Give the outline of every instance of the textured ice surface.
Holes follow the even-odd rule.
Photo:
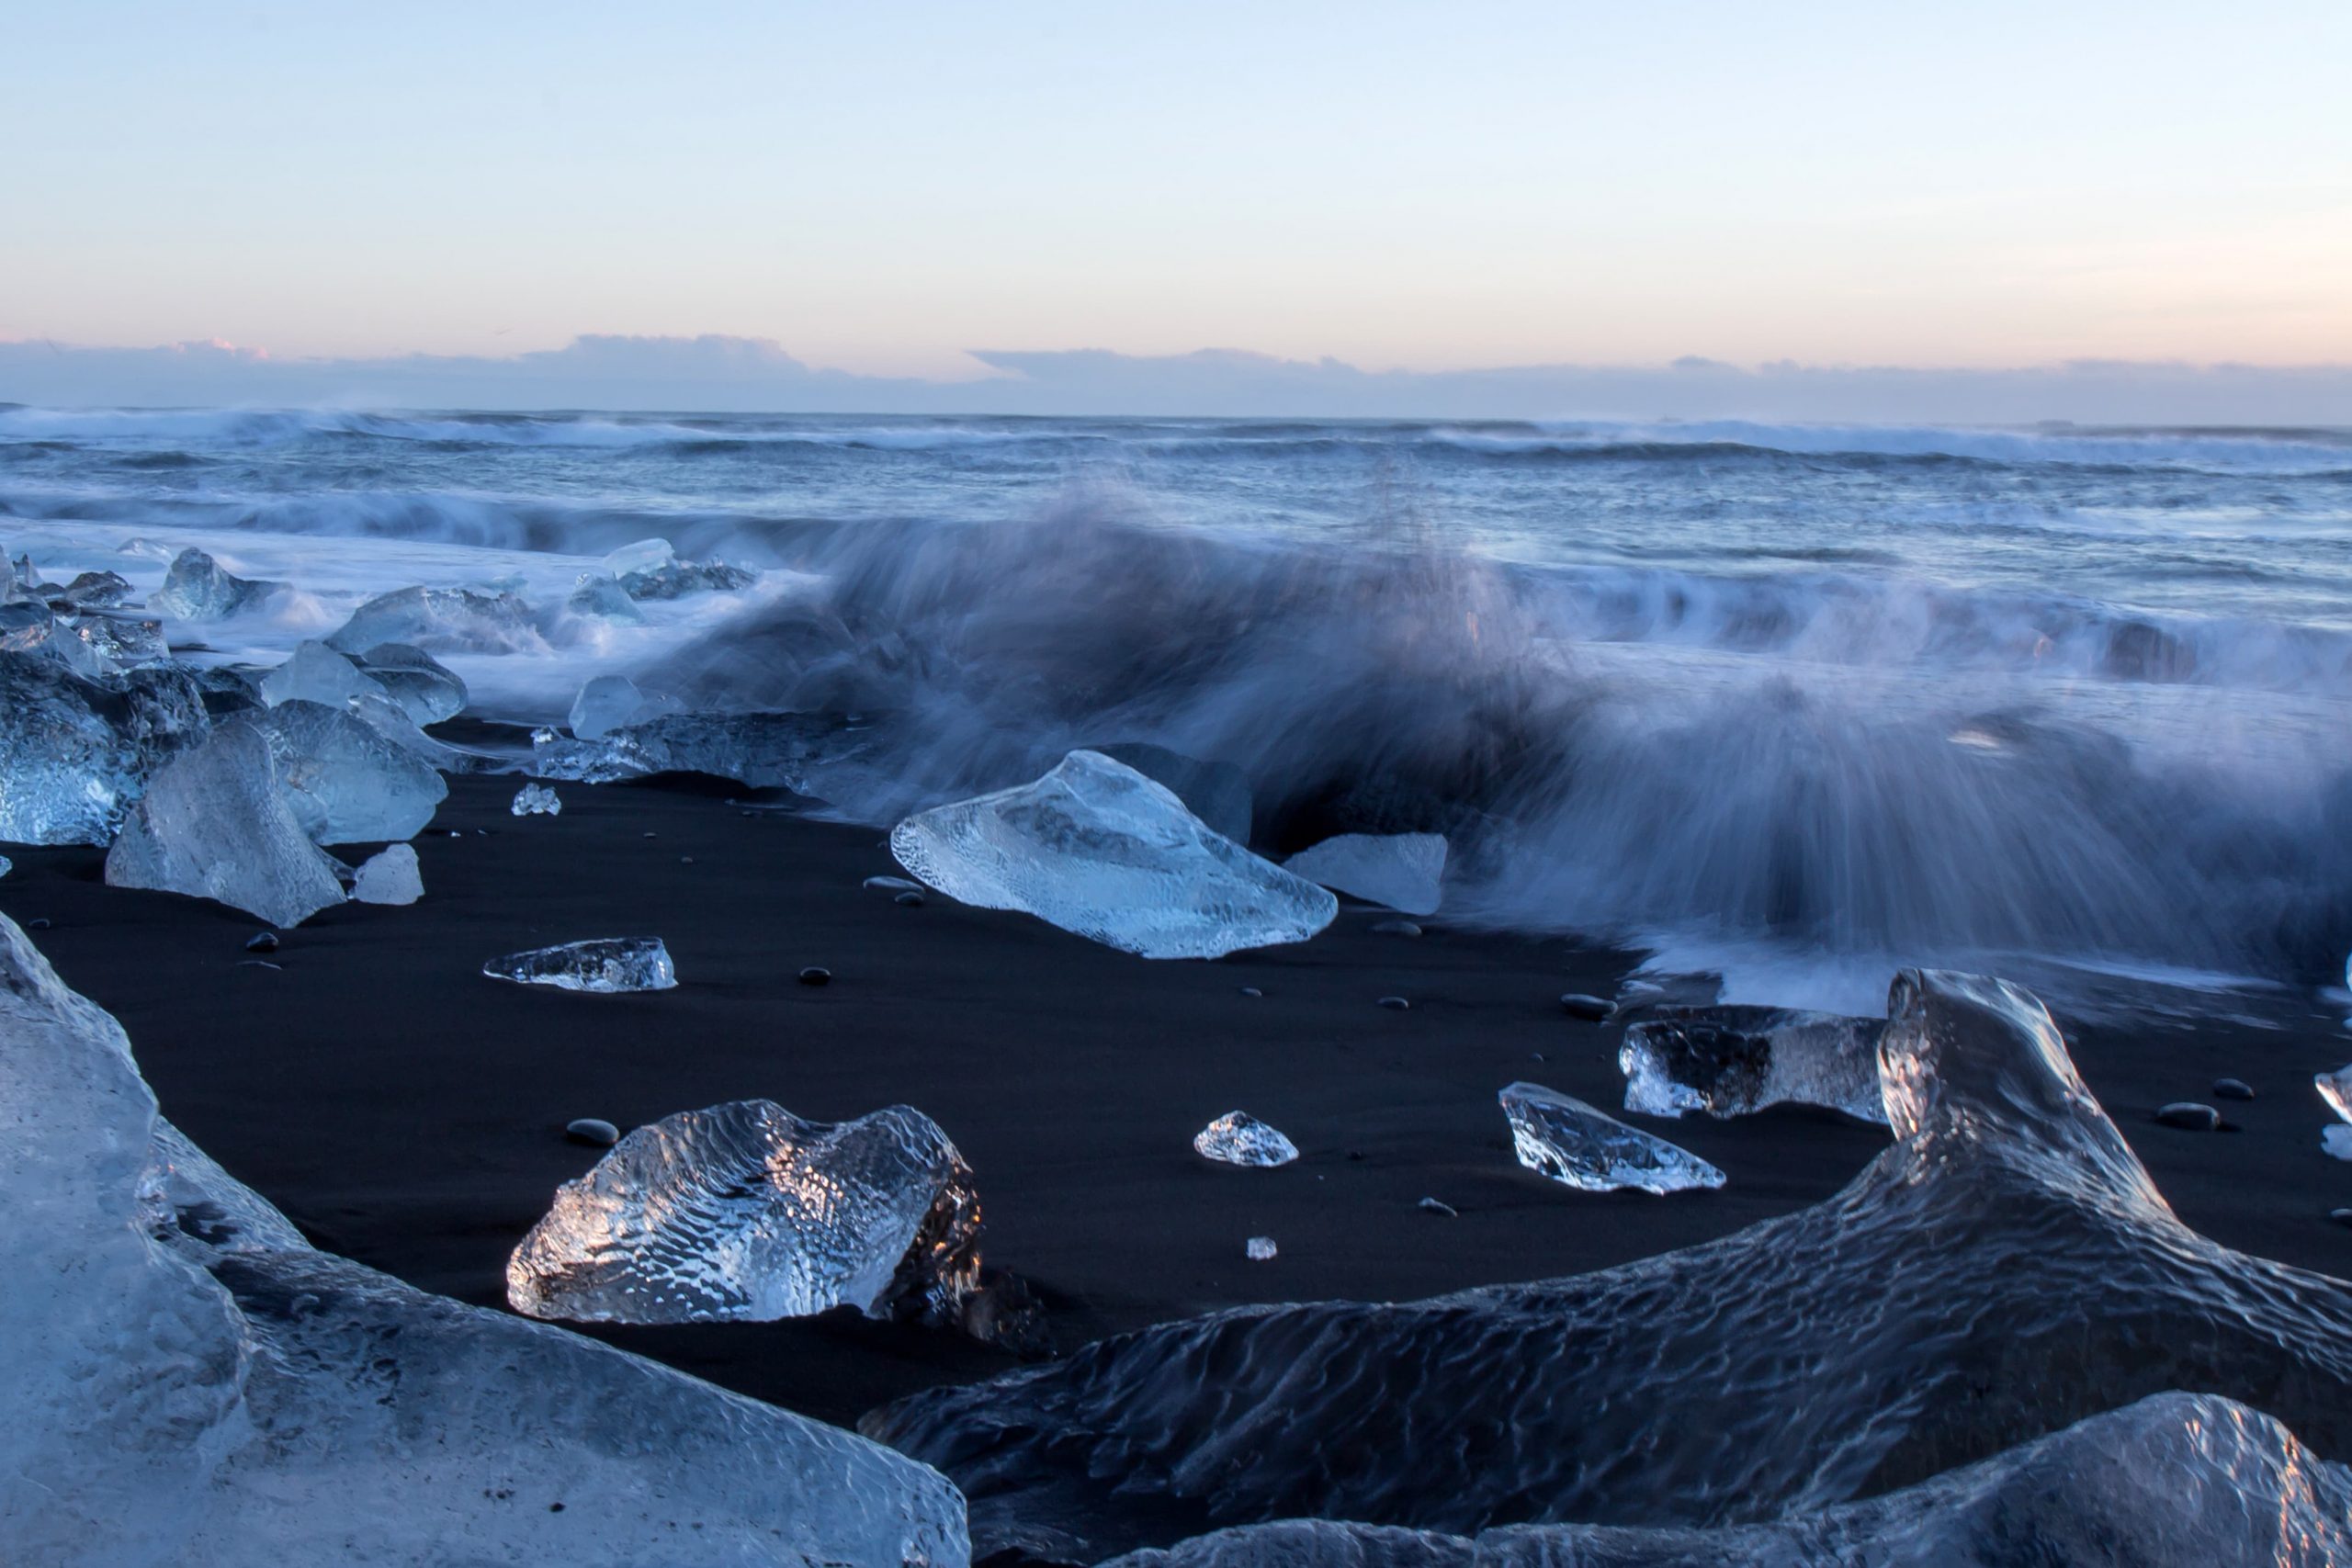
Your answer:
[[[173,755],[202,740],[211,731],[200,692],[187,672],[174,667],[153,667],[101,681],[84,680],[38,654],[0,651],[0,841],[47,844],[107,844],[154,769]]]
[[[119,574],[111,571],[99,570],[79,573],[64,589],[59,597],[66,604],[79,609],[119,606],[133,597],[132,585]]]
[[[1618,1063],[1627,1078],[1624,1104],[1628,1111],[1674,1117],[1693,1110],[1722,1117],[1746,1114],[1780,1102],[1798,1102],[1835,1108],[1862,1120],[1885,1122],[1877,1069],[1877,1046],[1884,1021],[1762,1007],[1657,1008],[1625,1031]]]
[[[1245,1244],[1245,1256],[1251,1261],[1271,1261],[1278,1255],[1278,1246],[1273,1238],[1261,1235],[1249,1237]]]
[[[642,693],[628,676],[608,674],[593,678],[583,685],[571,708],[568,722],[572,736],[582,740],[594,740],[629,723],[644,702]]]
[[[312,640],[299,643],[287,660],[262,677],[258,684],[265,702],[273,706],[296,699],[341,709],[363,694],[385,694],[383,686],[359,670],[353,660],[322,642]]]
[[[514,1250],[507,1268],[508,1302],[518,1311],[538,1317],[615,1322],[770,1321],[850,1305],[872,1316],[922,1315],[949,1320],[977,1280],[979,1209],[968,1169],[948,1136],[922,1112],[898,1105],[840,1124],[804,1121],[773,1101],[754,1099],[673,1115],[631,1132],[585,1176],[560,1188],[550,1211]]]
[[[282,582],[241,579],[226,571],[206,552],[192,547],[181,550],[171,561],[162,588],[147,600],[150,608],[182,620],[196,621],[220,620],[255,609],[288,586]]]
[[[1723,1171],[1672,1144],[1611,1118],[1583,1100],[1530,1082],[1515,1082],[1497,1095],[1511,1130],[1516,1157],[1523,1167],[1565,1184],[1595,1192],[1636,1188],[1655,1193],[1722,1187],[1725,1179]]]
[[[664,944],[659,938],[611,938],[590,940],[517,953],[494,959],[484,965],[483,974],[494,978],[571,990],[609,993],[663,990],[677,985],[673,964]]]
[[[424,829],[448,791],[435,769],[394,743],[347,710],[294,698],[264,712],[230,720],[230,726],[252,725],[266,738],[296,816],[315,842],[332,844],[405,840]]]
[[[1590,1274],[1399,1304],[1321,1303],[1242,1309],[1125,1335],[1030,1372],[918,1396],[867,1417],[867,1427],[965,1483],[981,1555],[1008,1541],[1061,1541],[1095,1558],[1228,1525],[1312,1516],[1463,1532],[1505,1523],[1561,1521],[1705,1527],[1759,1522],[1908,1485],[2155,1393],[2183,1388],[2256,1403],[2325,1456],[2352,1455],[2352,1285],[2215,1246],[2179,1223],[2077,1075],[2041,1003],[1998,980],[1909,971],[1897,978],[1879,1063],[1895,1142],[1833,1200],[1710,1243]]]
[[[1442,902],[1442,881],[1447,859],[1447,840],[1433,832],[1379,835],[1350,833],[1328,839],[1290,858],[1283,865],[1295,874],[1350,896],[1413,915],[1434,914]]]
[[[546,651],[546,644],[531,623],[528,607],[513,592],[481,588],[428,588],[416,585],[382,594],[361,604],[347,623],[325,640],[345,653],[357,653],[386,643],[401,643],[430,652],[451,651],[503,653]]]
[[[356,656],[356,664],[383,689],[414,726],[422,727],[442,722],[461,713],[469,698],[463,680],[417,647],[393,642],[374,645]]]
[[[1240,949],[1306,940],[1328,925],[1337,911],[1331,894],[1247,852],[1204,825],[1164,786],[1098,753],[1078,750],[1036,782],[917,814],[893,829],[890,847],[901,865],[922,882],[969,905],[1025,911],[1089,939],[1150,958],[1212,957]]]
[[[117,836],[104,864],[108,886],[154,889],[214,899],[278,926],[294,926],[316,911],[345,900],[334,861],[316,847],[291,808],[268,740],[248,722],[241,718],[220,728],[202,745],[175,758],[154,775]]]
[[[89,657],[105,668],[122,669],[162,661],[169,657],[160,622],[139,615],[109,610],[92,610],[60,620],[66,640],[87,650]]]
[[[560,816],[563,805],[554,790],[541,784],[530,783],[521,787],[513,798],[510,807],[511,814],[517,817],[538,815]]]
[[[1239,844],[1248,844],[1252,829],[1254,805],[1248,775],[1229,762],[1207,762],[1148,742],[1125,742],[1089,748],[1146,775],[1175,794],[1188,810],[1214,830]]]
[[[704,592],[729,592],[746,587],[756,581],[756,573],[722,562],[694,562],[674,559],[662,565],[617,573],[620,586],[632,600],[667,600]]]
[[[1275,1167],[1295,1160],[1300,1153],[1294,1143],[1280,1131],[1247,1112],[1236,1109],[1215,1119],[1193,1137],[1193,1148],[1202,1156],[1221,1162],[1251,1167]]]
[[[603,572],[616,579],[630,574],[655,571],[675,560],[674,548],[668,540],[657,537],[639,540],[611,551],[600,563]]]
[[[2316,1456],[2276,1419],[2217,1395],[2164,1393],[1882,1497],[1832,1506],[1783,1521],[1712,1529],[1567,1525],[1503,1527],[1472,1537],[1306,1519],[1231,1529],[1119,1559],[1113,1568],[1802,1568],[1814,1564],[1879,1568],[2026,1568],[2027,1564],[2202,1568],[2229,1564],[2322,1568],[2352,1561],[2352,1472]]]
[[[0,918],[0,1201],[11,1217],[5,1246],[9,1371],[0,1391],[0,1556],[45,1568],[245,1568],[246,1564],[559,1562],[594,1567],[845,1563],[957,1568],[967,1561],[960,1499],[938,1476],[867,1442],[548,1326],[436,1298],[307,1246],[286,1220],[161,1122],[115,1021],[63,987],[14,925]]]
[[[2314,1075],[2314,1086],[2321,1096],[2345,1122],[2352,1123],[2352,1064],[2331,1072]]]
[[[415,903],[424,894],[419,861],[414,847],[405,843],[393,844],[363,863],[358,868],[351,896],[360,903],[401,906]]]
[[[88,639],[76,635],[73,617],[62,618],[45,604],[26,600],[0,606],[0,651],[37,656],[86,679],[104,680],[121,673],[119,667]]]
[[[753,787],[784,786],[804,794],[818,794],[814,776],[829,764],[854,757],[860,744],[838,720],[825,716],[773,713],[675,714],[634,723],[591,740],[554,739],[536,745],[530,772],[544,778],[603,784],[667,773],[699,773],[733,780]]]

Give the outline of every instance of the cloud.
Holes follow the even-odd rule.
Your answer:
[[[1751,368],[1691,355],[1657,367],[1540,366],[1441,372],[1365,371],[1332,358],[1306,362],[1229,349],[1145,357],[1107,351],[974,351],[984,378],[956,382],[868,377],[809,367],[770,340],[711,334],[695,337],[581,336],[563,348],[504,356],[421,355],[350,359],[279,358],[213,341],[138,349],[74,347],[36,340],[0,343],[0,400],[51,406],[336,406],[503,409],[579,408],[710,412],[1207,415],[1292,417],[1742,419],[1896,423],[2014,423],[2046,420],[2156,424],[2352,425],[2352,366],[2294,367],[2093,361],[2010,369],[1810,367],[1785,361]]]

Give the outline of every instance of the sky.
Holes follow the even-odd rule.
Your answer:
[[[592,340],[730,338],[771,344],[800,366],[888,380],[1003,378],[1006,357],[1099,350],[1148,363],[1222,348],[1378,376],[1540,366],[1657,368],[1692,355],[1734,365],[2004,371],[2091,360],[2270,367],[2352,366],[2351,6],[2335,0],[2233,6],[2069,4],[1932,7],[1810,4],[989,6],[220,5],[96,0],[0,14],[0,95],[14,131],[0,173],[0,342],[66,351],[217,343],[284,361],[502,360]]]

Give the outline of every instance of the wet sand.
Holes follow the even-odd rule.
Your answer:
[[[823,1120],[906,1101],[939,1120],[974,1167],[989,1228],[983,1252],[1041,1295],[1059,1346],[1238,1303],[1336,1298],[1391,1300],[1589,1269],[1706,1239],[1829,1196],[1885,1144],[1884,1130],[1789,1107],[1741,1120],[1648,1123],[1727,1170],[1723,1191],[1663,1197],[1571,1192],[1516,1167],[1494,1091],[1526,1077],[1614,1108],[1622,1097],[1614,1029],[1566,1017],[1562,991],[1612,992],[1631,956],[1424,922],[1419,939],[1372,931],[1385,912],[1352,905],[1314,942],[1204,963],[1145,963],[1016,916],[929,901],[909,908],[861,881],[897,871],[877,832],[729,805],[735,787],[702,781],[595,788],[561,784],[562,816],[515,819],[505,809],[517,780],[458,779],[419,850],[427,897],[406,909],[346,905],[288,932],[265,968],[242,948],[259,922],[206,902],[104,887],[98,850],[15,850],[0,898],[70,983],[122,1020],[166,1116],[325,1247],[461,1301],[503,1305],[504,1259],[560,1183],[594,1162],[560,1130],[579,1115],[631,1124],[726,1100],[763,1096]],[[2352,1058],[2335,1009],[2283,992],[2245,1022],[2068,1028],[2078,1065],[2186,1221],[2232,1247],[2338,1275],[2352,1274],[2352,1234],[2327,1215],[2352,1201],[2352,1167],[2326,1156],[2310,1074]],[[798,1323],[587,1330],[741,1391],[837,1422],[922,1386],[989,1375],[1013,1359],[957,1336],[837,1314]],[[503,985],[478,973],[493,954],[588,936],[661,935],[683,983],[657,996],[583,997]],[[1211,1116],[1238,1107],[1284,1130],[1304,1157],[1276,1171],[1226,1168],[1195,1156],[1189,1139]],[[2216,1102],[2234,1130],[2194,1134],[2155,1125],[2153,1111],[2228,1074],[2255,1086],[2256,1100]],[[1274,1261],[1246,1261],[1246,1237],[1275,1237]],[[835,976],[820,989],[796,978],[813,964]],[[1424,1195],[1453,1206],[1452,1219],[1419,1209]]]

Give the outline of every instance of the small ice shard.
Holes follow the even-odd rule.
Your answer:
[[[749,1100],[675,1114],[631,1132],[586,1175],[560,1188],[550,1211],[514,1251],[507,1269],[508,1303],[530,1317],[628,1323],[771,1321],[850,1305],[872,1317],[917,1316],[953,1322],[961,1298],[978,1283],[979,1208],[968,1168],[948,1136],[922,1112],[900,1104],[837,1124],[802,1120],[771,1100]]]
[[[1247,1112],[1236,1109],[1215,1119],[1194,1136],[1193,1145],[1197,1153],[1213,1160],[1247,1167],[1276,1167],[1296,1160],[1300,1153],[1293,1142],[1281,1132]]]
[[[361,863],[358,868],[352,896],[357,902],[379,905],[405,906],[415,902],[424,894],[416,850],[407,843],[395,843]]]
[[[1458,1211],[1449,1204],[1432,1196],[1425,1196],[1418,1201],[1417,1206],[1419,1210],[1448,1218],[1458,1217]]]
[[[2352,1125],[2338,1122],[2326,1125],[2322,1134],[2323,1147],[2329,1155],[2339,1159],[2352,1161]]]
[[[130,814],[105,861],[105,879],[108,886],[154,889],[214,899],[281,927],[297,925],[316,911],[345,901],[334,863],[314,845],[289,807],[270,745],[257,730],[242,722],[224,727],[203,744],[161,768]]]
[[[931,886],[974,907],[1023,910],[1067,931],[1148,958],[1211,957],[1245,948],[1306,940],[1329,924],[1338,908],[1331,894],[1250,853],[1201,822],[1167,788],[1098,753],[1078,750],[1036,782],[916,814],[893,829],[890,847],[902,867]]]
[[[1277,1255],[1278,1247],[1273,1238],[1261,1235],[1248,1238],[1245,1245],[1245,1254],[1250,1261],[1266,1261],[1273,1259]]]
[[[560,815],[562,809],[561,801],[551,788],[537,783],[524,784],[514,797],[510,808],[511,814],[517,817],[543,814],[552,816]]]
[[[633,681],[623,675],[610,674],[594,677],[583,684],[569,714],[569,728],[575,738],[584,740],[596,739],[631,721],[644,705],[644,697]]]
[[[1248,844],[1252,828],[1254,804],[1248,775],[1230,762],[1207,762],[1152,743],[1124,742],[1090,748],[1144,774],[1174,793],[1191,812],[1216,831],[1239,844]]]
[[[335,649],[350,654],[395,641],[432,652],[448,650],[493,653],[546,652],[545,641],[532,626],[527,605],[512,592],[472,588],[433,588],[413,586],[377,596],[359,605],[349,621],[325,640]]]
[[[299,644],[287,660],[260,679],[259,687],[265,702],[273,707],[289,701],[305,701],[341,709],[363,694],[385,695],[385,688],[363,671],[351,660],[322,641],[308,640]]]
[[[0,876],[6,876],[13,869],[13,862],[4,855],[0,855]]]
[[[1746,1114],[1785,1101],[1826,1106],[1863,1120],[1885,1123],[1875,1052],[1885,1021],[1763,1007],[1659,1008],[1626,1030],[1619,1054],[1619,1068],[1626,1075],[1625,1110],[1676,1118],[1691,1110],[1720,1118]]]
[[[228,721],[232,726],[252,726],[266,738],[294,812],[315,843],[336,844],[406,840],[424,829],[448,791],[439,773],[345,709],[294,698],[261,713]]]
[[[201,741],[212,728],[199,690],[184,670],[161,665],[96,681],[77,677],[58,662],[35,654],[0,651],[0,840],[18,843],[107,845],[150,774],[172,755]]]
[[[603,572],[616,580],[627,575],[657,571],[675,559],[674,548],[667,539],[653,537],[637,541],[610,552],[600,564]]]
[[[1442,901],[1442,881],[1447,859],[1447,841],[1443,835],[1429,833],[1378,835],[1350,833],[1325,840],[1283,863],[1294,874],[1344,894],[1412,915],[1435,914]]]
[[[397,641],[372,646],[356,657],[355,663],[401,708],[413,725],[423,728],[457,716],[466,707],[469,694],[463,680],[419,648]]]
[[[1724,1172],[1674,1145],[1617,1121],[1582,1100],[1523,1080],[1505,1088],[1498,1097],[1512,1130],[1515,1154],[1521,1166],[1553,1179],[1590,1192],[1636,1188],[1655,1193],[1724,1186]]]
[[[583,576],[566,600],[566,608],[575,615],[598,618],[626,625],[642,624],[645,615],[617,581],[601,574],[589,574]]]
[[[1607,1000],[1589,994],[1579,993],[1568,993],[1561,995],[1560,1003],[1563,1010],[1570,1016],[1586,1021],[1599,1021],[1608,1019],[1614,1005]]]
[[[2322,1097],[2343,1121],[2352,1124],[2352,1064],[2332,1072],[2314,1076],[2314,1086]]]
[[[673,988],[677,984],[673,961],[659,938],[612,938],[589,940],[509,954],[488,962],[482,971],[488,976],[517,983],[597,993],[641,992]]]
[[[190,547],[172,558],[163,587],[147,600],[150,608],[186,621],[215,621],[248,612],[287,587],[287,583],[238,578],[223,569],[206,552]]]

